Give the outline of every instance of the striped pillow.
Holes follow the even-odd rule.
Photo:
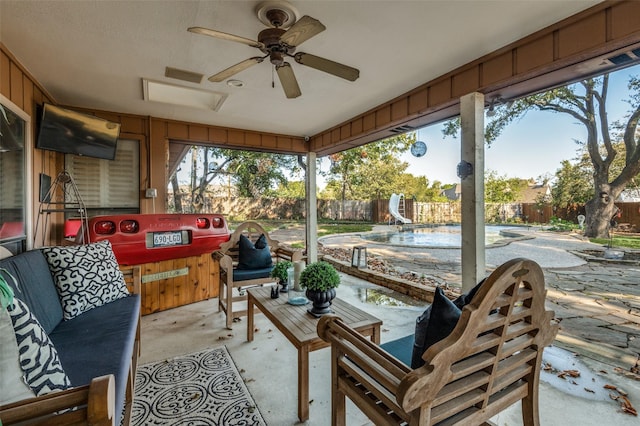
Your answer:
[[[25,380],[37,397],[55,390],[63,390],[71,387],[70,381],[63,368],[56,350],[43,328],[24,303],[19,298],[14,298],[14,302],[7,309],[11,318],[18,346],[19,362],[24,374]]]

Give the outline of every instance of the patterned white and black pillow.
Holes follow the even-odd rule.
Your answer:
[[[112,249],[110,241],[104,241],[84,245],[42,248],[42,250],[46,258],[56,286],[63,310],[63,316],[65,320],[71,319],[84,312],[129,295],[125,282]]]
[[[25,380],[37,397],[55,390],[63,390],[71,387],[70,381],[64,370],[54,346],[38,321],[25,304],[19,298],[14,298],[14,302],[7,309],[11,318],[18,347],[19,362],[24,374]]]
[[[33,398],[35,394],[27,384],[24,378],[24,374],[20,365],[18,347],[12,321],[7,309],[0,306],[0,405],[3,405],[29,398]]]

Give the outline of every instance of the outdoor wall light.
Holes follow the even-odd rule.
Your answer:
[[[367,269],[367,250],[366,246],[354,246],[352,251],[352,255],[351,266],[360,269]]]
[[[470,176],[473,172],[473,165],[470,163],[463,160],[457,165],[457,176],[462,179],[464,180],[466,177]]]
[[[507,110],[511,108],[514,104],[514,100],[506,100],[500,97],[501,96],[495,96],[490,102],[490,104],[486,114],[487,117],[491,117],[495,116],[496,112],[495,108],[500,105],[505,105],[505,106]]]
[[[494,109],[496,102],[496,98],[492,99],[488,110],[486,113],[487,118],[488,117],[491,117],[495,115],[495,109]]]

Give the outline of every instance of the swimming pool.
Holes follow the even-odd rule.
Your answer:
[[[414,247],[453,248],[457,248],[461,247],[461,225],[438,225],[440,226],[418,227],[396,232],[363,234],[359,237],[370,242],[391,245]],[[485,228],[485,245],[490,245],[502,240],[506,240],[520,237],[522,236],[514,232],[518,228],[492,225],[487,225]]]

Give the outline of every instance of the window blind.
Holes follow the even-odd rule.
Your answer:
[[[106,209],[139,208],[139,146],[136,140],[118,139],[116,155],[114,160],[101,159],[67,154],[65,158],[66,169],[73,178],[86,207],[93,209],[97,208]],[[72,202],[75,200],[66,200]]]

